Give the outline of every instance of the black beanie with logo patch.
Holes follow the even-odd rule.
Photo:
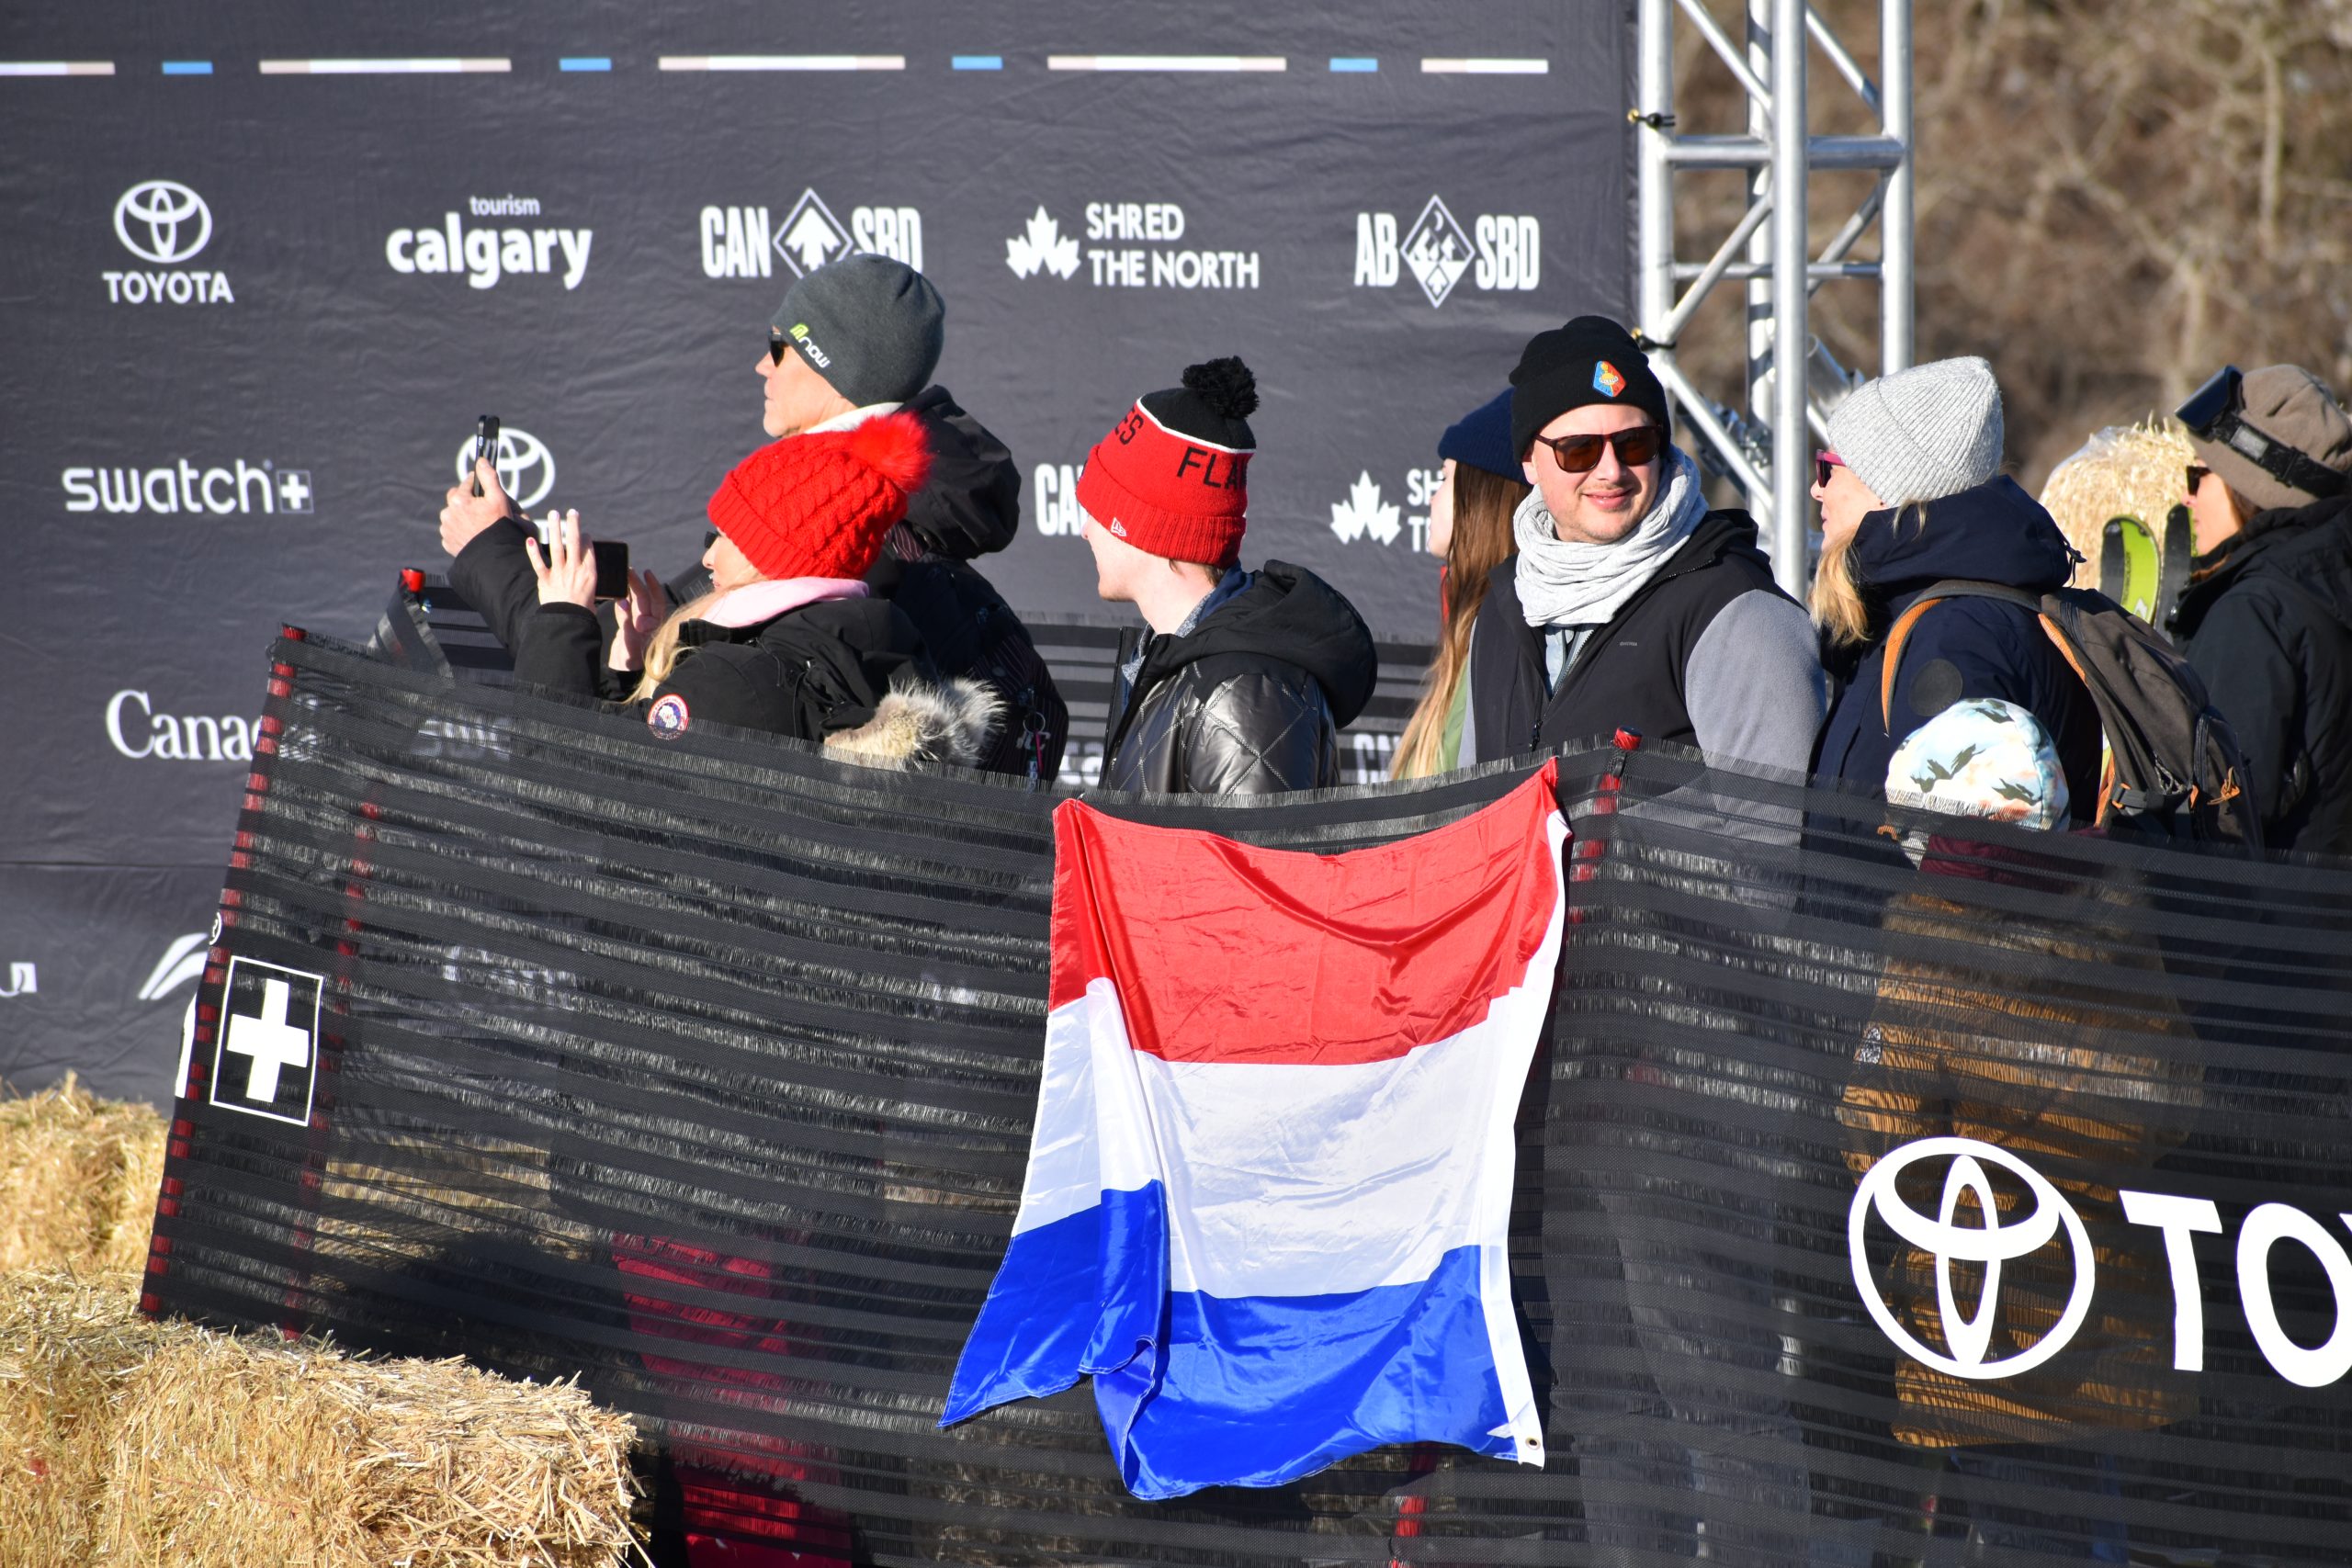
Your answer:
[[[1597,403],[1623,403],[1644,411],[1671,438],[1671,421],[1666,391],[1650,367],[1645,354],[1622,324],[1600,315],[1583,315],[1530,340],[1511,378],[1511,440],[1515,457],[1524,460],[1535,437],[1550,422],[1571,409]]]

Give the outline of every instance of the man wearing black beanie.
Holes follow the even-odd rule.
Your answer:
[[[1695,464],[1672,445],[1669,400],[1639,344],[1615,321],[1587,314],[1530,340],[1512,376],[1512,447],[1532,489],[1512,520],[1518,553],[1495,570],[1472,637],[1469,707],[1460,760],[1483,761],[1630,728],[1648,740],[1697,747],[1711,762],[1733,761],[1804,773],[1826,705],[1826,685],[1807,613],[1778,588],[1745,511],[1707,509]]]

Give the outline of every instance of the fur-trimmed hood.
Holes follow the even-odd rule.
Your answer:
[[[874,717],[861,727],[828,735],[824,743],[828,752],[868,765],[904,768],[920,763],[945,763],[972,768],[984,757],[1001,719],[1001,702],[986,685],[961,677],[934,684],[901,672],[877,706]]]

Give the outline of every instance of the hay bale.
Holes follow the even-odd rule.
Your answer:
[[[2138,518],[2159,538],[2169,509],[2184,498],[2185,468],[2195,457],[2186,432],[2174,420],[2152,418],[2142,425],[2104,427],[2051,473],[2040,499],[2084,559],[2076,567],[2071,582],[2077,587],[2098,589],[2106,524],[2120,514]]]
[[[57,1275],[21,1274],[0,1279],[0,1568],[59,1568],[99,1561],[92,1544],[109,1472],[113,1421],[122,1383],[151,1359],[156,1340],[155,1331],[137,1316],[130,1292]]]
[[[85,1091],[70,1072],[57,1088],[33,1096],[0,1098],[0,1274],[29,1269],[140,1271],[143,1267],[164,1161],[165,1122],[151,1106],[103,1100]]]
[[[609,1568],[636,1544],[628,1454],[637,1436],[627,1417],[596,1408],[576,1385],[517,1383],[452,1361],[362,1360],[313,1342],[289,1344],[139,1319],[126,1295],[66,1275],[22,1275],[0,1281],[0,1408],[17,1460],[0,1485],[0,1568],[100,1561],[145,1568],[223,1568],[258,1563],[355,1568],[398,1562],[415,1568]],[[32,1480],[36,1443],[48,1476]]]

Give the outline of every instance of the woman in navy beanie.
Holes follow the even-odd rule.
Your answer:
[[[1401,779],[1427,776],[1458,767],[1462,732],[1467,709],[1467,669],[1472,631],[1491,572],[1514,553],[1511,516],[1530,488],[1512,451],[1511,392],[1509,388],[1447,428],[1438,445],[1442,478],[1431,499],[1428,550],[1441,557],[1442,627],[1437,651],[1421,696],[1397,745],[1391,776]]]

